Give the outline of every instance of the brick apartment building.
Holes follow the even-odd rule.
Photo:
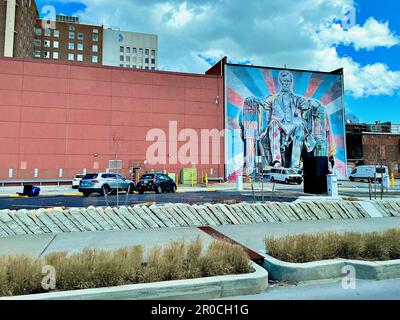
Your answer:
[[[365,164],[366,165],[380,164],[388,166],[390,171],[394,173],[396,177],[400,177],[400,126],[389,123],[365,124],[347,124],[346,127],[347,151],[348,165],[352,167]]]
[[[34,36],[34,53],[32,57],[52,60],[69,61],[75,61],[90,64],[102,65],[103,39],[103,28],[100,26],[80,24],[78,18],[68,20],[69,17],[57,15],[56,23],[54,23],[55,28],[46,27],[46,21],[39,19],[36,22]]]
[[[78,17],[73,17],[57,14],[53,21],[39,19],[38,10],[34,0],[0,0],[0,56],[30,58],[58,61],[74,61],[84,64],[104,65],[137,69],[156,70],[158,62],[158,35],[125,31],[100,25],[90,25],[81,23]]]
[[[34,44],[33,40],[34,34],[34,28],[36,21],[39,17],[37,8],[34,0],[0,0],[0,56],[11,57],[31,57],[34,49]]]

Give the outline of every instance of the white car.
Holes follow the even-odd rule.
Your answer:
[[[300,174],[296,171],[292,169],[282,168],[271,168],[269,173],[268,174],[269,177],[271,182],[275,182],[275,181],[279,182],[283,182],[287,184],[292,183],[302,184],[303,180],[302,175]]]
[[[72,187],[73,189],[77,189],[79,188],[79,184],[82,179],[85,175],[83,174],[76,174],[73,179],[72,182]]]
[[[379,182],[381,182],[384,177],[388,177],[389,175],[389,171],[387,166],[371,165],[363,165],[355,168],[349,176],[350,181],[360,180],[361,181],[367,180],[374,181],[375,179]]]

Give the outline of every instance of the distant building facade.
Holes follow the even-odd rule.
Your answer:
[[[34,26],[38,16],[38,11],[34,0],[0,0],[0,56],[11,57],[32,57],[34,42],[33,44]]]
[[[30,58],[58,61],[68,61],[89,64],[153,70],[157,69],[158,57],[157,35],[116,30],[99,25],[90,25],[81,23],[77,17],[57,15],[54,21],[39,19],[38,9],[34,0],[0,0],[0,56]]]
[[[102,60],[103,30],[102,26],[80,24],[78,19],[74,17],[57,16],[57,20],[54,24],[55,28],[46,28],[46,21],[38,19],[36,23],[34,35],[34,51],[33,56],[34,58],[63,61],[80,62],[88,64],[93,64],[102,65]]]
[[[157,67],[158,56],[157,41],[157,35],[130,32],[108,29],[104,29],[103,34],[103,65],[151,70],[155,70]]]
[[[396,177],[400,177],[400,125],[394,125],[389,122],[384,123],[366,124],[350,123],[346,124],[347,157],[347,161],[349,169],[359,165],[380,165],[380,164],[388,166],[390,171],[394,173]]]

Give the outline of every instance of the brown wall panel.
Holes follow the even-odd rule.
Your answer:
[[[11,106],[4,106],[0,105],[0,120],[6,122],[11,121],[15,122],[19,122],[20,118],[21,111],[19,107]]]
[[[43,62],[30,60],[17,61],[0,57],[0,110],[4,115],[0,121],[0,151],[0,180],[8,174],[8,168],[13,168],[15,172],[14,177],[32,178],[34,168],[39,168],[39,178],[57,178],[59,168],[63,168],[65,174],[70,175],[81,171],[85,168],[89,171],[97,171],[94,167],[95,162],[99,164],[99,170],[105,170],[116,149],[118,159],[123,160],[123,172],[128,173],[129,164],[142,163],[146,160],[146,151],[153,141],[146,141],[146,134],[153,129],[162,129],[165,134],[166,158],[179,150],[169,150],[169,121],[177,121],[178,131],[185,129],[193,129],[200,138],[201,129],[214,129],[222,130],[224,117],[222,99],[219,105],[215,104],[216,97],[223,95],[223,82],[221,77],[138,70],[126,70],[115,68],[80,65],[76,63]],[[221,157],[219,164],[212,164],[213,159],[218,158],[210,152],[209,164],[195,164],[199,171],[207,171],[210,176],[224,176],[223,139],[221,139],[220,153]],[[145,169],[168,170],[177,173],[183,168],[192,166],[172,163],[165,164],[147,165]],[[197,163],[201,158],[201,147],[200,142],[196,151]],[[186,143],[181,141],[178,148]]]

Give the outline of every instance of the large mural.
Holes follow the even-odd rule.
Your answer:
[[[283,167],[298,170],[302,170],[302,159],[307,156],[329,156],[330,170],[341,178],[346,177],[346,167],[344,109],[342,78],[340,74],[301,71],[226,64],[226,127],[225,144],[227,179],[234,182],[237,176],[255,176],[263,169],[274,167]]]

